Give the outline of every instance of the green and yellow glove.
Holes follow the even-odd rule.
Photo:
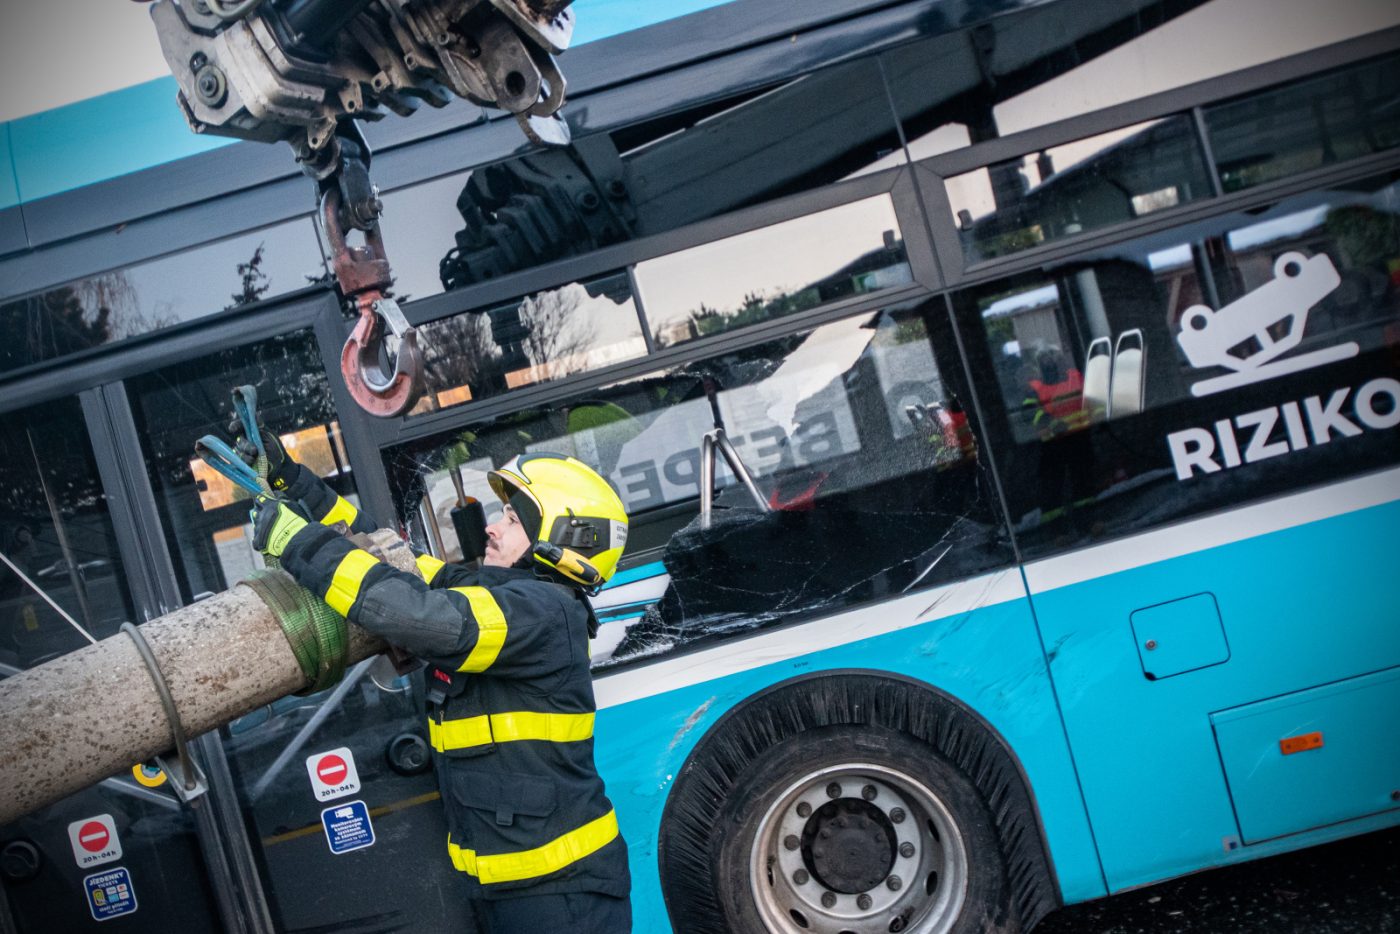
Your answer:
[[[284,499],[265,494],[255,498],[255,505],[250,515],[254,525],[253,546],[266,556],[280,558],[292,538],[309,524],[309,520],[294,503]]]
[[[276,491],[286,490],[297,477],[299,466],[286,452],[275,432],[269,430],[259,418],[257,428],[263,444],[266,458],[266,474],[269,485]],[[234,449],[247,464],[255,469],[259,469],[258,459],[264,454],[243,433],[243,425],[236,417],[229,425],[228,432],[235,438]]]

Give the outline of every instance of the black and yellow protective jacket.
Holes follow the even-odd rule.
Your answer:
[[[474,572],[423,556],[418,561],[423,580],[386,565],[325,526],[311,524],[294,536],[281,556],[284,569],[346,617],[427,662],[428,727],[449,827],[448,854],[480,898],[563,892],[597,892],[626,897],[630,888],[626,848],[593,760],[594,701],[588,651],[590,609],[578,589],[538,578],[532,570],[490,567]]]

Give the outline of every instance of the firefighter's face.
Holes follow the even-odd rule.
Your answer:
[[[488,539],[483,564],[487,566],[508,567],[516,563],[529,549],[531,542],[518,517],[513,509],[507,504],[499,521],[487,526],[486,532]]]

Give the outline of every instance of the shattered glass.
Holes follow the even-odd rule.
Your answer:
[[[620,494],[632,520],[619,583],[594,599],[603,627],[593,649],[595,667],[618,663],[781,622],[831,613],[1010,564],[1013,557],[978,450],[978,426],[960,401],[968,396],[948,320],[940,302],[864,313],[762,344],[661,370],[389,449],[385,461],[401,515],[421,547],[438,538],[449,560],[461,555],[453,520],[470,496],[482,501],[490,522],[500,509],[486,482],[486,472],[519,454],[543,450],[571,454],[599,470]],[[713,465],[717,494],[709,517],[700,514],[701,439],[720,426],[758,488],[759,504],[721,457]]]

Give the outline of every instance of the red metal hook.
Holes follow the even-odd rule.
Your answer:
[[[350,393],[363,410],[378,417],[393,417],[408,411],[423,393],[423,362],[415,328],[410,326],[395,301],[383,294],[393,281],[377,222],[365,235],[365,246],[348,246],[339,213],[341,198],[336,188],[326,190],[322,202],[322,224],[332,255],[332,267],[343,296],[354,301],[359,317],[341,353],[341,372]],[[386,370],[384,344],[388,332],[400,339],[391,371]]]

